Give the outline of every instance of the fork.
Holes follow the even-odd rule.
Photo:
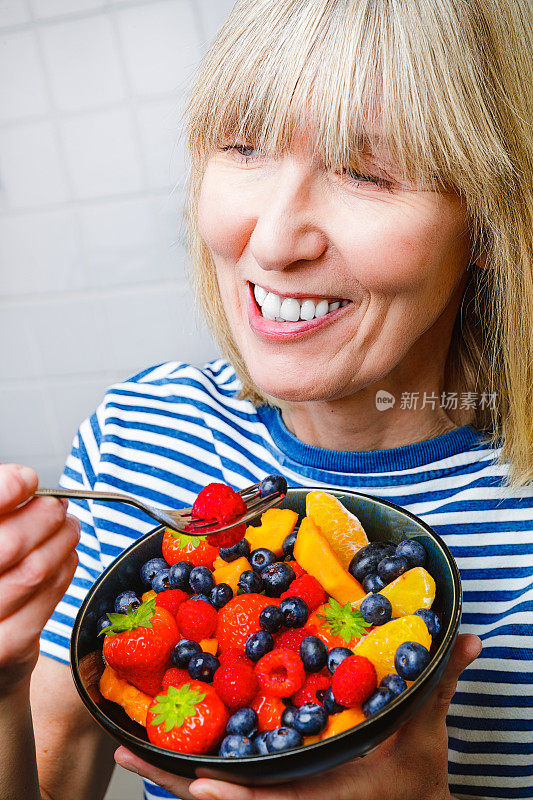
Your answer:
[[[285,492],[276,491],[265,497],[261,497],[260,483],[256,483],[238,492],[247,505],[247,511],[227,525],[213,526],[216,520],[203,520],[192,517],[192,508],[177,510],[167,509],[151,506],[130,496],[120,493],[100,491],[66,489],[59,487],[54,489],[46,488],[39,488],[34,492],[34,496],[50,496],[61,498],[91,499],[106,502],[120,502],[134,506],[165,526],[179,532],[200,535],[208,535],[218,533],[251,521],[265,511],[280,503],[285,496]]]

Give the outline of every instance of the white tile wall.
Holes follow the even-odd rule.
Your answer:
[[[191,293],[186,283],[187,262],[182,215],[183,189],[186,173],[181,117],[185,91],[200,57],[234,3],[230,0],[0,0],[0,342],[0,462],[28,463],[37,468],[42,485],[55,485],[78,424],[96,408],[107,386],[149,365],[169,358],[200,363],[217,356],[217,349],[193,311]],[[141,800],[140,779],[119,768],[115,772],[105,800]]]

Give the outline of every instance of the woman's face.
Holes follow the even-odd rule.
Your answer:
[[[431,369],[431,357],[443,352],[443,339],[451,330],[471,249],[464,206],[456,195],[416,190],[396,173],[393,164],[368,162],[364,177],[345,172],[342,178],[313,159],[310,142],[303,133],[295,137],[290,150],[275,158],[261,155],[248,143],[215,152],[208,162],[199,198],[199,224],[202,237],[212,253],[228,323],[254,383],[267,393],[284,401],[343,399],[376,382],[391,388],[395,382],[383,382],[385,376],[404,374],[407,362]],[[273,293],[261,307],[265,293]]]

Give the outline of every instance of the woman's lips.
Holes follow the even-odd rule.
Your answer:
[[[253,294],[252,284],[248,281],[248,314],[250,327],[254,333],[263,338],[271,340],[285,341],[295,338],[300,338],[332,323],[340,316],[348,313],[353,305],[351,302],[347,305],[329,313],[324,316],[307,321],[303,320],[296,322],[277,322],[263,317]]]

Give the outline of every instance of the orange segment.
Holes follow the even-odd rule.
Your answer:
[[[320,735],[320,739],[325,739],[336,735],[357,725],[366,719],[362,711],[361,706],[356,706],[330,716],[326,727]]]
[[[421,608],[431,608],[435,598],[436,588],[434,578],[422,567],[416,567],[403,574],[378,592],[388,598],[392,604],[392,617],[401,617],[414,614],[415,611]],[[364,599],[352,604],[355,608],[359,608]]]
[[[346,509],[336,497],[320,490],[313,490],[306,495],[306,513],[318,527],[343,565],[347,569],[355,553],[368,543],[368,538],[358,518]]]
[[[394,657],[397,649],[402,642],[411,641],[418,642],[429,650],[431,645],[431,637],[424,621],[418,615],[409,615],[389,622],[372,630],[366,637],[353,647],[353,652],[358,655],[366,657],[373,663],[376,669],[378,684],[385,675],[396,672],[394,664]]]
[[[296,561],[311,575],[317,579],[325,590],[342,605],[354,602],[365,595],[361,586],[344,567],[324,536],[309,517],[305,517],[301,522],[294,548],[294,556]]]

